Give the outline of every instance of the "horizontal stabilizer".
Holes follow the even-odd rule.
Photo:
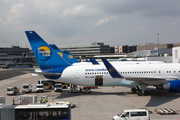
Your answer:
[[[38,71],[34,70],[36,71],[34,72],[30,71],[32,72],[27,71],[23,71],[24,73],[28,73],[42,75],[55,76],[60,76],[62,74],[60,73],[51,73]]]

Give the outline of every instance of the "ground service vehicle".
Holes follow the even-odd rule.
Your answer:
[[[19,87],[18,89],[15,85],[14,87],[7,87],[7,95],[16,95],[14,94],[19,93]]]
[[[23,84],[22,87],[22,93],[31,92],[32,92],[32,88],[31,84]]]
[[[53,89],[54,87],[55,82],[51,80],[40,80],[39,79],[38,84],[43,84],[44,89]]]
[[[36,87],[36,92],[44,92],[44,89],[43,84],[37,84]]]
[[[115,116],[114,116],[112,120],[150,120],[150,118],[148,110],[144,109],[131,109],[127,110],[124,110],[120,113]]]
[[[30,104],[26,105],[8,106],[0,106],[0,111],[1,117],[0,115],[0,120],[70,120],[71,118],[71,114],[70,116],[71,110],[71,109],[69,105],[65,104],[57,104],[59,105],[51,104],[46,104],[42,103],[44,104]]]
[[[62,92],[62,84],[60,83],[56,83],[54,86],[54,91],[57,92]]]

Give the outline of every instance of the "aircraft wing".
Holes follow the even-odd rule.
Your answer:
[[[120,74],[116,68],[115,68],[110,64],[112,63],[110,63],[104,58],[102,58],[102,60],[104,64],[109,72],[112,78],[124,78],[124,79],[133,81],[137,83],[145,83],[151,85],[158,85],[163,83],[167,83],[169,79],[170,80],[176,80],[179,78],[172,76],[161,77],[159,76],[154,76],[138,77],[125,77]]]
[[[60,73],[53,73],[41,72],[34,72],[37,74],[42,75],[55,76],[60,76],[62,74]]]

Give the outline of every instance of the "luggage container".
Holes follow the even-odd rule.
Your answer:
[[[5,97],[4,96],[0,96],[0,104],[5,104]]]
[[[18,96],[18,104],[25,105],[29,104],[33,104],[37,103],[37,99],[38,100],[36,95],[22,95]]]

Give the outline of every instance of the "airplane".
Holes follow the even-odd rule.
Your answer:
[[[180,90],[180,84],[179,80],[180,76],[180,64],[155,63],[153,64],[146,63],[140,64],[117,64],[119,63],[113,64],[118,67],[118,71],[120,68],[122,71],[120,80],[118,76],[118,78],[114,78],[109,74],[108,69],[103,65],[105,64],[95,65],[90,64],[92,65],[83,64],[85,65],[80,65],[81,62],[77,65],[70,64],[57,54],[57,52],[48,44],[34,31],[25,31],[27,37],[30,43],[35,56],[40,67],[40,70],[36,71],[35,72],[39,75],[49,79],[53,79],[60,82],[78,85],[85,86],[129,86],[133,87],[137,86],[141,86],[141,89],[144,91],[147,86],[150,85],[155,85],[157,89],[160,89],[174,91],[179,92]],[[147,92],[145,92],[145,95],[150,94]],[[141,95],[142,92],[139,92],[139,95]]]
[[[104,58],[101,59],[112,77],[113,78],[115,79],[135,81],[135,84],[140,84],[141,88],[141,90],[137,85],[137,90],[136,88],[132,88],[132,91],[135,92],[137,91],[137,94],[140,96],[145,95],[149,95],[149,92],[145,90],[147,86],[156,86],[156,89],[163,90],[167,90],[170,92],[180,92],[180,64],[171,63],[161,64],[154,64],[138,65],[134,65],[126,66],[120,65],[115,67]]]
[[[0,68],[4,69],[8,69],[9,68],[8,64],[10,63],[7,63],[3,65],[0,65]]]
[[[56,80],[60,82],[78,85],[85,86],[120,86],[118,85],[125,86],[138,86],[136,85],[135,83],[134,85],[132,81],[127,81],[116,79],[117,80],[112,79],[104,65],[86,65],[88,64],[80,65],[73,65],[64,60],[54,49],[50,47],[50,45],[43,40],[36,32],[32,31],[25,31],[27,37],[31,46],[38,63],[40,67],[40,69],[35,69],[36,74],[43,77],[47,79],[51,79]]]
[[[90,62],[94,65],[97,65],[102,64],[103,66],[103,62],[97,62],[94,58],[90,58],[90,60],[85,59],[87,60],[83,62],[79,62],[70,52],[66,50],[65,51],[64,50],[65,54],[54,44],[50,44],[50,45],[61,57],[65,59],[65,61],[66,61],[74,65],[82,65],[87,64],[91,65]],[[154,64],[165,63],[161,61],[114,61],[110,63],[114,64],[112,65],[117,64]],[[81,64],[76,64],[79,63]]]
[[[71,64],[76,63],[70,59],[69,58],[66,54],[65,54],[54,44],[50,44],[50,45],[62,58],[66,61]]]

